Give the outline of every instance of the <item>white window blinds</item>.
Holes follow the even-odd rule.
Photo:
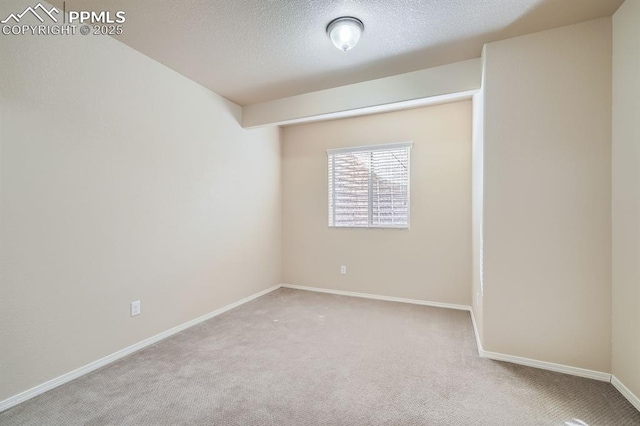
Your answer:
[[[329,227],[361,227],[408,228],[410,207],[409,199],[410,149],[413,143],[404,143],[328,150]]]

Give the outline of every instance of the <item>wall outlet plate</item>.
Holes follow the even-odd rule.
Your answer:
[[[342,275],[346,275],[347,273],[347,267],[343,265],[343,266],[340,267],[340,272]]]
[[[140,314],[141,312],[141,302],[142,301],[139,300],[131,302],[131,315],[132,317]]]

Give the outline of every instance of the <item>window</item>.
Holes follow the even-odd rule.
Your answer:
[[[414,145],[410,142],[394,144],[336,149],[327,150],[328,161],[329,227],[396,228],[408,228],[410,208],[409,185],[410,148]]]

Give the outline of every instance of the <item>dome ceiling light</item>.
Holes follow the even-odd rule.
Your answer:
[[[337,48],[346,52],[351,49],[357,44],[364,29],[364,25],[359,19],[352,17],[339,17],[329,23],[326,30],[329,37]]]

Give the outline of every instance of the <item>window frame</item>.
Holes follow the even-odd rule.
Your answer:
[[[413,146],[412,140],[403,142],[357,146],[327,149],[327,208],[326,210],[328,214],[327,221],[329,229],[389,229],[406,230],[410,229],[411,217],[411,150]],[[371,178],[368,179],[368,218],[367,225],[335,225],[335,205],[332,209],[332,199],[335,199],[335,161],[334,164],[329,163],[336,160],[332,156],[336,154],[343,154],[359,152],[387,151],[402,148],[407,148],[407,223],[406,225],[374,225],[372,222],[373,217],[372,182]],[[329,170],[332,166],[334,181],[331,186],[334,194],[329,193]]]

